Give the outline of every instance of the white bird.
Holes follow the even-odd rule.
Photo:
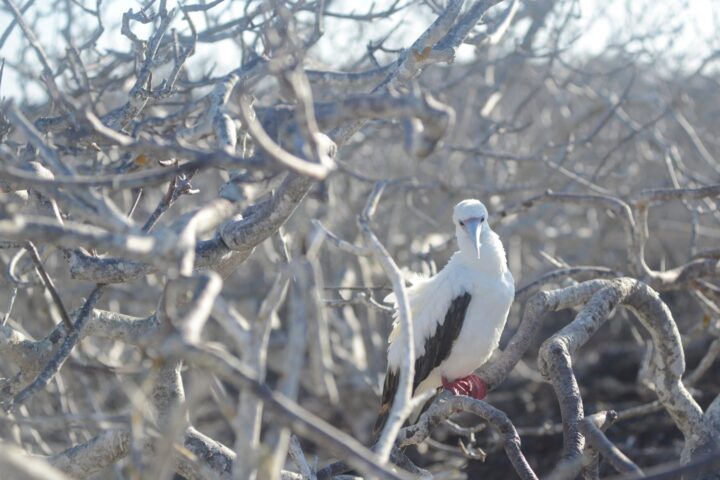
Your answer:
[[[467,199],[454,206],[453,217],[459,249],[451,258],[445,267],[434,276],[420,281],[407,289],[413,324],[415,355],[415,372],[413,382],[413,394],[418,395],[441,386],[455,393],[482,399],[486,394],[485,381],[472,374],[474,370],[486,362],[498,344],[514,295],[514,280],[507,266],[505,251],[498,235],[489,226],[487,209],[479,200]],[[389,339],[387,372],[384,384],[381,409],[374,429],[377,435],[384,425],[398,389],[400,368],[404,352],[395,296],[391,294],[384,301],[395,303],[395,321]]]

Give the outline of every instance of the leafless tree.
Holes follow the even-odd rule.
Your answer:
[[[578,0],[397,0],[373,3],[325,0],[212,1],[2,0],[0,110],[0,427],[2,478],[169,478],[302,479],[347,478],[349,470],[368,478],[626,478],[720,478],[720,207],[719,81],[720,39],[693,31],[691,2],[611,2],[589,13]],[[433,274],[455,248],[448,212],[465,196],[483,199],[505,244],[518,293],[499,351],[478,372],[492,391],[485,402],[441,393],[414,424],[402,424],[414,401],[406,391],[381,438],[371,438],[392,312],[382,299],[393,290],[400,301],[400,321],[412,326],[404,290],[411,273]],[[720,28],[720,10],[707,8],[707,19]],[[605,27],[608,41],[598,40],[598,25]]]

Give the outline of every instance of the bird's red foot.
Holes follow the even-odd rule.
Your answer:
[[[485,398],[487,394],[487,386],[484,380],[473,374],[472,374],[450,382],[444,377],[442,377],[442,384],[443,388],[450,391],[456,395],[462,395],[469,396],[476,399],[481,400]]]

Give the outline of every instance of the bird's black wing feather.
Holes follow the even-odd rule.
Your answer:
[[[440,365],[450,354],[453,345],[458,337],[463,325],[466,312],[472,296],[468,292],[464,294],[455,298],[451,303],[442,325],[438,325],[433,335],[425,340],[425,347],[423,355],[417,358],[415,365],[415,372],[413,386],[413,391],[418,387],[421,382],[427,378],[433,369]]]
[[[423,380],[427,378],[433,369],[440,365],[450,354],[453,345],[460,333],[471,297],[470,293],[465,293],[452,300],[442,325],[438,325],[434,334],[425,340],[424,353],[415,360],[415,373],[413,383],[413,392]],[[376,435],[380,432],[386,422],[391,406],[399,385],[399,369],[388,369],[383,388],[381,408],[373,430]]]
[[[399,385],[399,370],[395,369],[389,368],[386,375],[383,387],[381,406],[373,430],[374,435],[378,435],[384,426],[386,421],[396,393]]]

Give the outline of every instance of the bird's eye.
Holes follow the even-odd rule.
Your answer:
[[[461,220],[460,219],[459,224],[461,227],[465,225],[465,223]]]
[[[484,216],[480,218],[480,221],[481,223],[485,221],[485,217]]]

